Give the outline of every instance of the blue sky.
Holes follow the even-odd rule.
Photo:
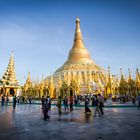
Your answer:
[[[27,75],[28,71],[30,71],[32,79],[35,80],[39,75],[40,79],[42,74],[46,76],[53,72],[63,64],[67,58],[69,50],[70,50],[73,44],[74,35],[75,27],[75,21],[76,17],[79,17],[81,21],[81,28],[86,48],[89,50],[92,58],[97,64],[107,69],[108,65],[111,67],[112,74],[118,74],[121,66],[124,70],[126,76],[128,72],[128,68],[131,68],[134,76],[136,67],[140,68],[140,2],[137,0],[49,0],[0,0],[0,76],[2,76],[5,71],[8,64],[12,49],[14,50],[15,66],[17,78],[21,84],[23,84]]]

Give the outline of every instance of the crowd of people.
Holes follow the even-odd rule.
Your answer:
[[[96,117],[97,113],[99,116],[103,116],[104,114],[104,110],[103,110],[105,98],[100,94],[97,95],[90,95],[80,96],[82,95],[76,96],[68,96],[70,97],[64,96],[63,98],[60,96],[58,97],[56,105],[58,109],[58,114],[61,115],[62,115],[62,104],[64,107],[64,111],[71,112],[75,109],[73,107],[74,105],[76,106],[84,102],[85,109],[85,113],[90,113],[92,112],[89,106],[95,107],[94,108],[94,117]],[[49,95],[46,97],[42,96],[41,101],[42,107],[42,111],[44,116],[44,120],[48,119],[51,117],[48,115],[48,111],[51,110],[51,106],[52,100]],[[26,98],[23,96],[17,96],[19,97],[13,96],[12,100],[13,104],[13,108],[15,109],[16,108],[16,104],[23,103],[27,102],[28,99],[28,103],[31,104],[32,102],[32,97],[30,96],[27,98]],[[9,99],[9,97],[7,96],[3,96],[2,94],[1,99],[1,106],[8,105]],[[138,102],[138,109],[140,109],[140,95],[138,95],[134,100],[132,96],[132,103],[135,104],[135,100],[139,101]],[[124,96],[123,96],[119,98],[122,103],[126,102],[128,98]],[[110,95],[110,99],[112,100],[112,98]]]
[[[70,96],[69,98],[66,96],[65,95],[63,99],[61,96],[59,96],[57,101],[56,105],[58,109],[58,114],[61,115],[62,115],[62,104],[64,107],[65,112],[68,111],[68,112],[72,112],[74,110],[73,106],[75,102],[75,105],[78,105],[78,101],[79,102],[82,100],[79,95],[78,97],[74,96],[76,97]],[[97,112],[99,116],[103,116],[104,114],[103,108],[104,106],[104,99],[102,95],[100,94],[97,95],[99,96],[96,95],[92,97],[92,106],[96,107],[95,108],[95,112],[94,117],[96,117]],[[41,99],[42,107],[42,111],[44,116],[44,120],[48,119],[50,118],[48,114],[48,112],[51,108],[51,100],[49,96],[46,97],[46,99],[43,95]],[[89,107],[90,97],[89,99],[86,95],[84,99],[85,105],[85,113],[90,113],[91,115],[91,109]]]
[[[31,105],[32,101],[31,103],[32,99],[32,97],[30,96],[27,98],[26,98],[23,96],[17,96],[17,98],[15,94],[13,97],[3,96],[2,94],[1,99],[1,106],[7,105],[5,106],[7,106],[10,100],[11,101],[13,102],[13,107],[15,110],[17,102],[18,104],[21,103],[29,102]]]

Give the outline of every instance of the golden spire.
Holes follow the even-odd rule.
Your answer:
[[[76,18],[76,23],[75,36],[74,41],[81,40],[79,41],[83,41],[82,36],[82,35],[80,27],[80,19],[78,18]],[[81,46],[84,47],[84,46],[85,45]]]
[[[132,80],[131,73],[130,67],[129,70],[128,68],[129,74],[128,81],[131,80]]]
[[[54,96],[54,91],[55,89],[53,79],[53,75],[51,75],[51,77],[49,85],[49,93],[51,98],[55,97]]]
[[[66,64],[72,64],[70,63],[74,64],[81,63],[87,63],[85,64],[89,63],[93,63],[93,62],[87,49],[85,48],[82,36],[82,33],[80,27],[80,20],[78,17],[76,20],[76,27],[75,32],[74,43],[72,48],[69,53],[68,60],[67,59]]]
[[[13,49],[12,52],[9,62],[8,66],[5,73],[4,74],[1,81],[2,81],[3,84],[16,85],[18,85],[18,82],[16,78],[15,69],[14,60]]]
[[[43,73],[42,75],[42,81],[41,82],[43,86],[45,84],[44,75]]]
[[[111,89],[109,90],[111,91],[112,84],[111,86],[112,83],[111,82],[110,69],[110,67],[108,65],[108,74],[107,85],[106,86]]]
[[[124,79],[123,71],[121,67],[120,69],[121,77],[121,79]]]
[[[27,82],[31,82],[30,73],[29,71],[28,73]]]
[[[32,82],[30,76],[30,72],[28,72],[27,80],[26,81],[24,85],[25,88],[27,89],[32,86]]]
[[[140,76],[138,68],[136,70],[136,81],[139,82],[140,82]]]
[[[66,67],[71,65],[74,64],[87,64],[87,63],[89,64],[94,63],[87,49],[85,48],[82,36],[82,33],[80,27],[80,20],[78,17],[76,20],[76,27],[75,32],[74,43],[72,48],[69,52],[68,58],[66,62],[64,63],[62,67],[61,67],[55,72],[63,71]]]

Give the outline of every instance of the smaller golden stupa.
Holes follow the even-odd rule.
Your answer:
[[[20,85],[18,84],[18,80],[16,78],[15,70],[14,57],[13,50],[9,61],[9,62],[8,66],[6,70],[6,71],[2,77],[2,79],[0,81],[0,93],[6,96],[10,96],[17,95],[17,93],[20,89]]]

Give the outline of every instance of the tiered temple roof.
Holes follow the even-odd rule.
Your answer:
[[[14,56],[12,51],[12,54],[10,58],[8,66],[6,70],[6,71],[2,77],[1,82],[1,83],[5,85],[18,86],[18,79],[17,81],[15,71]]]

